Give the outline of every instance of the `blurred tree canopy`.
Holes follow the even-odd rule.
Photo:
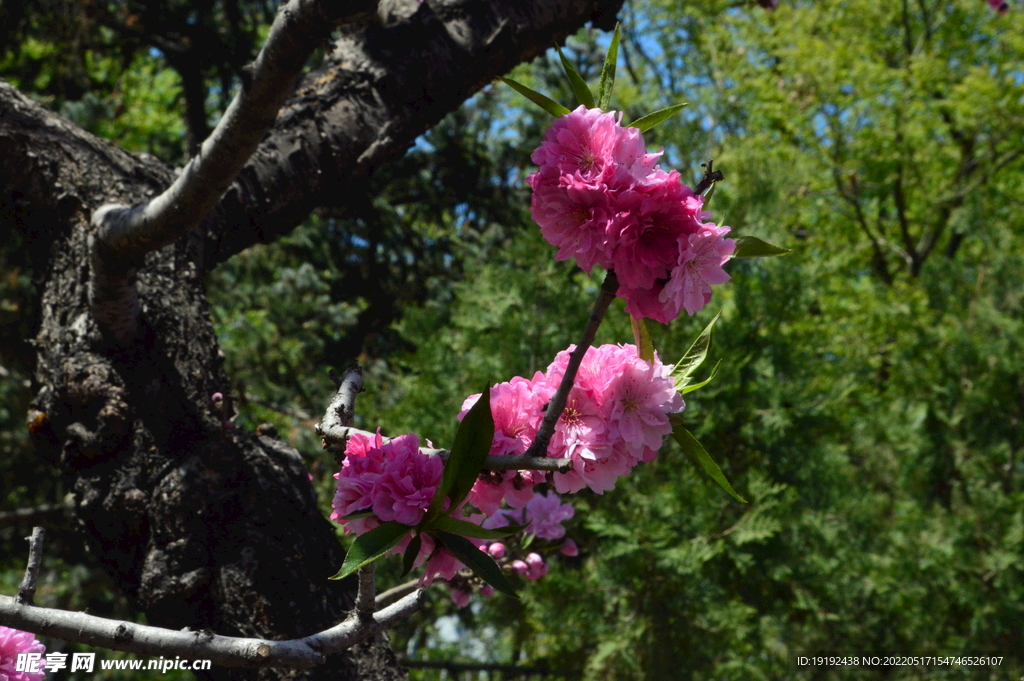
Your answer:
[[[646,135],[693,182],[708,158],[727,175],[709,205],[718,222],[793,249],[789,257],[729,264],[733,279],[698,316],[651,330],[661,358],[673,362],[716,311],[722,310],[711,358],[723,360],[716,381],[690,398],[684,417],[750,505],[739,505],[699,473],[673,444],[606,495],[579,494],[572,533],[581,555],[562,560],[517,603],[497,596],[458,612],[440,593],[422,615],[396,630],[396,644],[412,658],[546,665],[555,679],[793,679],[796,652],[990,654],[1004,657],[1002,666],[819,670],[813,679],[1009,679],[1024,675],[1024,364],[1022,312],[1024,301],[1024,6],[1000,16],[979,0],[782,2],[775,10],[715,0],[635,0],[627,5],[615,107],[633,116],[686,100],[686,112]],[[269,422],[304,453],[328,507],[334,465],[311,433],[331,390],[326,371],[359,356],[369,383],[358,409],[362,426],[449,441],[462,400],[488,382],[533,374],[576,338],[599,284],[569,263],[558,263],[529,218],[526,174],[549,119],[502,85],[490,87],[425,135],[406,156],[351,191],[366,200],[344,214],[325,209],[275,244],[253,247],[220,267],[207,282],[236,397],[248,426]],[[224,105],[272,9],[262,2],[70,2],[0,3],[0,75],[99,135],[168,160],[183,159]],[[23,435],[33,306],[31,257],[11,241],[0,245],[0,448],[5,510],[61,500],[61,481],[32,458]],[[572,93],[551,53],[514,76],[568,105]],[[569,41],[567,53],[586,79],[596,79],[606,38],[584,31]],[[0,530],[8,583],[20,569],[22,528]],[[629,342],[629,324],[620,304],[603,325],[598,342]],[[89,560],[69,547],[63,584],[78,564]],[[440,670],[421,670],[412,678],[447,679]]]

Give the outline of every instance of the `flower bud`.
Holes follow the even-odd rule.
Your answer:
[[[519,575],[524,577],[530,572],[530,567],[524,561],[520,560],[514,560],[511,565],[512,569]]]
[[[500,542],[491,543],[487,549],[488,554],[494,559],[498,559],[502,558],[505,554],[505,546]]]
[[[560,552],[564,555],[570,557],[577,556],[579,552],[577,544],[571,539],[567,539],[560,548]]]

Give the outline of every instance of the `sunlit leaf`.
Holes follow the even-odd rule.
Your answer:
[[[620,40],[620,25],[617,23],[602,69],[597,106],[603,110],[607,110],[610,103],[615,76],[618,48]]]
[[[635,120],[628,127],[636,128],[642,133],[647,131],[681,111],[688,105],[684,103],[675,105],[650,113]]]
[[[675,365],[669,375],[673,379],[675,388],[680,391],[692,382],[695,373],[701,364],[705,361],[710,344],[713,327],[721,315],[720,311],[708,324],[679,361]]]
[[[578,103],[589,108],[594,108],[595,102],[593,94],[584,80],[565,56],[560,47],[556,46],[562,64],[575,95],[577,99]]]
[[[765,257],[785,255],[791,252],[791,249],[774,246],[755,237],[745,236],[735,237],[736,244],[736,248],[732,256],[734,258],[742,258]]]
[[[351,575],[360,568],[373,562],[383,556],[389,550],[401,541],[414,528],[394,521],[383,524],[356,538],[349,550],[339,572],[329,579],[339,580]]]
[[[569,109],[554,101],[544,95],[533,90],[509,78],[502,77],[501,80],[542,108],[552,116],[557,117],[569,113]]]

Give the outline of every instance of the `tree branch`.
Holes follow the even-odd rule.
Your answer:
[[[26,538],[29,543],[29,554],[24,577],[15,600],[20,604],[33,605],[37,579],[42,559],[42,545],[45,534],[43,528],[37,526],[33,528],[31,536]]]
[[[45,504],[34,507],[19,508],[12,511],[0,512],[0,529],[12,526],[21,526],[52,522],[59,518],[68,518],[73,510],[73,501],[60,504]]]
[[[194,659],[208,659],[218,666],[254,668],[275,667],[297,669],[310,668],[324,663],[327,657],[348,648],[417,611],[422,605],[423,590],[417,590],[393,604],[373,613],[371,618],[361,620],[354,615],[332,628],[298,639],[278,641],[220,636],[207,631],[179,631],[102,618],[83,613],[43,608],[22,604],[12,597],[0,596],[0,621],[6,626],[66,641],[149,656],[179,656]]]
[[[322,439],[324,448],[334,454],[339,466],[344,456],[344,451],[348,436],[346,429],[352,425],[354,414],[354,405],[356,397],[363,389],[363,380],[361,368],[357,363],[352,363],[340,380],[332,372],[331,377],[338,386],[338,390],[329,404],[322,421],[315,426],[315,431]],[[338,432],[342,433],[341,437],[336,436]]]
[[[555,394],[547,405],[544,418],[533,442],[525,453],[525,457],[541,457],[545,455],[556,424],[564,409],[568,395],[573,386],[578,369],[586,352],[592,344],[602,320],[618,289],[617,277],[613,271],[608,271],[591,314],[586,324],[580,341],[571,353],[561,382]]]
[[[279,110],[291,93],[293,83],[315,48],[325,39],[335,24],[367,17],[376,5],[376,0],[349,0],[345,2],[329,2],[325,0],[291,0],[278,13],[264,45],[251,68],[251,78],[238,93],[213,132],[170,187],[148,203],[133,207],[109,205],[97,210],[92,219],[97,232],[91,243],[94,275],[89,289],[93,314],[104,331],[119,345],[130,343],[137,333],[139,308],[135,286],[135,270],[144,254],[169,244],[190,232],[213,208],[244,166],[276,119]]]
[[[539,457],[531,455],[527,452],[519,455],[488,455],[485,459],[483,468],[487,470],[536,470],[566,473],[572,469],[572,461],[568,459],[560,459],[543,456]],[[340,447],[343,452],[348,438],[356,434],[371,438],[375,437],[375,433],[353,427],[342,427],[338,426],[320,433],[325,443],[325,449],[332,451]],[[445,461],[450,452],[444,449],[420,447],[418,451],[429,456],[439,456]],[[383,443],[387,443],[393,438],[387,437],[382,437]]]

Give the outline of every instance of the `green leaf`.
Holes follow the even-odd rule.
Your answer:
[[[436,490],[424,519],[424,526],[428,526],[443,512],[445,496],[451,499],[450,509],[455,509],[468,494],[480,473],[494,437],[494,425],[490,405],[490,386],[485,386],[480,397],[464,418],[459,427],[444,468],[441,482]]]
[[[667,119],[681,111],[688,104],[684,103],[675,105],[650,113],[639,118],[632,122],[628,127],[637,128],[641,133],[646,132]]]
[[[686,386],[679,390],[682,395],[696,390],[708,384],[713,380],[717,373],[721,360],[719,360],[716,364],[708,378],[696,384]]]
[[[403,571],[400,577],[405,577],[412,569],[421,547],[422,543],[421,535],[418,534],[412,538],[403,556]]]
[[[438,531],[435,536],[454,556],[472,570],[474,574],[499,591],[515,598],[519,598],[503,574],[500,568],[491,557],[463,537],[443,531]]]
[[[717,186],[717,182],[713,182],[708,190],[704,194],[704,200],[702,206],[704,210],[708,210],[708,206],[711,199],[715,192]],[[724,219],[720,219],[720,224],[726,224]]]
[[[679,361],[675,365],[670,373],[670,377],[674,380],[675,389],[681,390],[692,382],[695,372],[704,361],[710,345],[712,329],[722,313],[718,312],[709,323]]]
[[[560,47],[556,46],[562,64],[578,102],[588,108],[594,108],[595,104],[593,94],[584,80],[565,56]]]
[[[360,568],[377,560],[393,547],[413,529],[409,526],[393,521],[382,524],[357,538],[350,548],[339,572],[329,579],[337,580],[342,579],[354,573]]]
[[[467,537],[491,540],[501,539],[522,531],[527,526],[523,525],[510,525],[505,527],[493,529],[487,529],[473,523],[448,516],[439,516],[427,529],[437,529]]]
[[[542,108],[552,116],[557,117],[569,113],[569,109],[561,105],[542,94],[535,91],[511,79],[502,77],[501,80]]]
[[[603,110],[607,110],[611,100],[612,90],[614,83],[618,48],[620,40],[620,27],[617,22],[614,32],[602,69],[597,106]]]
[[[670,419],[673,426],[673,437],[680,445],[683,450],[716,482],[729,494],[742,503],[748,503],[738,495],[726,478],[719,467],[699,442],[682,424],[681,418],[677,415],[671,415]]]
[[[654,350],[649,331],[643,318],[637,318],[630,315],[632,328],[635,342],[638,352],[638,357],[648,362],[653,362]]]
[[[791,249],[781,248],[765,242],[755,237],[745,236],[735,238],[736,244],[736,248],[732,256],[734,258],[742,258],[763,257],[778,256],[790,253]]]

